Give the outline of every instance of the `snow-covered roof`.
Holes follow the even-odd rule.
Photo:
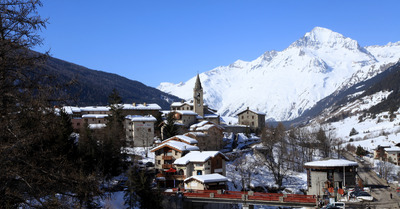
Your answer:
[[[197,137],[198,136],[202,137],[205,136],[206,136],[206,134],[202,132],[189,132],[184,134],[187,136],[188,135],[193,135]]]
[[[203,126],[208,123],[210,122],[208,121],[201,121],[201,122],[194,124],[190,126],[190,130],[196,130],[197,127],[199,127]]]
[[[214,173],[215,174],[198,175],[192,176],[184,180],[185,182],[190,180],[193,179],[197,180],[203,183],[223,182],[229,181],[228,180],[228,178],[220,174]]]
[[[197,140],[187,136],[183,135],[178,135],[174,136],[165,140],[164,142],[167,142],[172,140],[176,141],[180,141],[180,140],[185,142],[189,144],[197,144],[198,142]]]
[[[181,107],[181,106],[186,104],[190,106],[193,106],[193,103],[185,102],[173,102],[171,105],[171,107]]]
[[[123,104],[123,109],[128,110],[133,110],[131,109],[136,110],[161,110],[161,108],[158,104],[152,103],[154,104]]]
[[[400,147],[392,147],[388,148],[385,148],[385,151],[388,152],[400,152]]]
[[[197,113],[193,112],[195,111],[183,110],[177,110],[176,112],[182,115],[197,115]]]
[[[357,162],[341,159],[327,159],[329,160],[324,160],[308,162],[303,165],[306,167],[339,167],[354,166],[358,166],[358,164]]]
[[[212,124],[208,124],[201,127],[199,127],[195,130],[200,131],[206,131],[213,127],[218,127],[216,125]]]
[[[237,115],[239,115],[247,111],[250,111],[255,113],[259,115],[267,115],[263,112],[252,110],[248,108],[238,113]]]
[[[185,165],[189,163],[190,162],[205,162],[209,160],[209,159],[218,155],[219,154],[220,154],[226,158],[227,160],[228,158],[220,152],[218,151],[192,151],[190,152],[184,156],[176,160],[175,160],[173,164],[180,165]]]
[[[84,112],[103,111],[109,111],[110,109],[110,107],[106,106],[94,106],[78,107],[68,106],[64,106],[63,108],[68,114],[72,114],[74,112]],[[122,109],[127,110],[161,110],[161,107],[157,104],[134,104],[136,105],[130,104],[121,104],[122,108]]]
[[[89,129],[101,129],[106,127],[106,124],[90,124],[88,125]]]
[[[65,106],[61,108],[66,112],[66,113],[71,115],[72,114],[75,112],[81,112],[81,109],[79,107],[69,106]]]
[[[94,118],[98,119],[101,118],[105,118],[109,116],[106,114],[85,114],[81,116],[83,117],[81,118]]]
[[[109,111],[110,108],[106,106],[88,106],[86,107],[79,107],[82,112],[97,111]]]
[[[131,121],[136,122],[153,122],[157,121],[156,118],[151,115],[142,116],[140,115],[127,115],[125,118]]]
[[[184,152],[182,151],[196,151],[200,149],[196,146],[190,145],[186,143],[172,140],[171,141],[165,142],[156,147],[151,150],[151,152],[154,152],[159,149],[167,146],[168,147]]]
[[[204,118],[218,118],[218,115],[214,114],[206,114],[205,113]]]

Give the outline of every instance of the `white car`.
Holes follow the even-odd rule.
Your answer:
[[[363,201],[373,201],[373,197],[368,193],[364,191],[356,191],[358,192],[353,192],[353,194],[358,200]]]

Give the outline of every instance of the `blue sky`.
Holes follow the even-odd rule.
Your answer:
[[[247,61],[254,60],[266,51],[275,50],[281,51],[317,26],[328,28],[358,41],[361,46],[380,45],[400,41],[400,0],[382,0],[378,1],[340,0],[325,1],[321,0],[281,0],[277,1],[261,0],[120,0],[113,1],[99,0],[42,0],[44,6],[38,10],[42,16],[49,18],[49,24],[42,34],[44,45],[35,49],[39,51],[50,50],[52,56],[93,69],[114,73],[156,88],[162,82],[184,82],[196,75],[222,65],[228,65],[239,59]]]

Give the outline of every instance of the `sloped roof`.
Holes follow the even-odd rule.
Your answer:
[[[140,115],[127,115],[125,118],[131,121],[136,122],[153,122],[157,121],[155,117],[151,115],[142,116]]]
[[[105,118],[109,116],[106,114],[85,114],[81,116],[83,117],[81,118],[94,118],[98,119],[101,118]]]
[[[250,111],[259,115],[267,115],[263,112],[257,111],[249,109],[246,109],[242,111],[237,114],[238,115],[239,115],[247,111]]]
[[[339,167],[355,166],[359,166],[357,162],[341,159],[327,159],[329,160],[324,160],[308,162],[303,165],[306,167],[326,167],[324,168]]]
[[[220,152],[218,151],[192,151],[190,152],[184,156],[174,161],[174,164],[179,165],[185,165],[189,163],[190,162],[205,162],[214,157],[220,154],[227,160],[227,157]]]
[[[174,111],[182,115],[199,115],[193,111],[187,110],[176,110],[178,111]]]
[[[188,136],[182,135],[177,135],[175,136],[174,136],[165,140],[164,142],[167,142],[172,140],[177,141],[182,141],[187,143],[188,144],[197,144],[198,142],[197,140]]]
[[[198,180],[199,181],[203,183],[223,182],[225,182],[229,180],[228,178],[220,174],[214,173],[215,174],[198,175],[192,176],[188,178],[185,179],[184,182],[188,181],[192,179]]]
[[[385,151],[388,152],[400,152],[400,147],[392,147],[388,148],[385,148]]]
[[[151,152],[154,152],[164,147],[171,147],[169,148],[173,149],[177,150],[181,152],[186,151],[196,151],[200,149],[196,146],[190,145],[186,143],[172,140],[172,141],[165,142],[156,147],[152,149],[151,148]]]
[[[193,135],[197,137],[199,136],[200,137],[208,136],[204,133],[202,132],[189,132],[184,134],[186,135],[184,136]]]

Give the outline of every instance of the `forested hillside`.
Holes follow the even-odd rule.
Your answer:
[[[145,103],[157,103],[164,109],[169,109],[169,104],[174,101],[180,101],[178,97],[162,92],[159,90],[145,85],[137,81],[127,79],[127,78],[115,74],[94,70],[58,59],[54,58],[49,58],[45,66],[46,71],[55,76],[56,82],[62,84],[69,83],[73,84],[66,89],[72,97],[68,102],[68,105],[76,105],[80,106],[89,105],[106,105],[107,103],[108,96],[114,88],[118,91],[122,98],[124,103]]]

